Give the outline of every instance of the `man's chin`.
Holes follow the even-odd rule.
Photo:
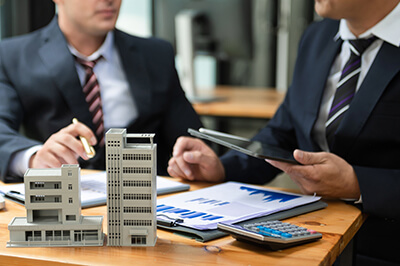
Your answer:
[[[96,31],[99,36],[104,35],[111,31],[115,29],[115,23],[100,23],[97,25],[97,29]]]

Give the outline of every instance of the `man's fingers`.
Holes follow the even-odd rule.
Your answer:
[[[59,138],[55,137],[51,137],[38,152],[36,156],[36,160],[40,160],[41,164],[46,164],[52,167],[59,167],[63,164],[73,164],[77,163],[77,159],[78,155],[85,156],[83,147],[77,139],[70,135],[64,135]]]
[[[179,177],[186,178],[186,176],[183,172],[179,166],[179,165],[176,158],[175,159],[174,157],[170,159],[168,168],[167,170],[170,175],[175,177]]]
[[[33,159],[31,168],[56,168],[61,166],[59,159],[57,157],[50,153],[44,154],[42,154],[40,150],[39,150]]]
[[[284,162],[278,161],[267,159],[264,160],[273,166],[283,171],[284,172],[288,172],[291,167],[293,167],[293,164],[288,163]]]
[[[70,125],[62,129],[60,132],[63,131],[63,133],[66,133],[75,137],[81,136],[87,139],[90,145],[94,145],[93,146],[97,144],[97,140],[95,135],[91,129],[87,126],[84,124],[80,122],[76,122],[76,123]]]
[[[67,156],[67,158],[58,156],[55,152],[47,150],[39,150],[33,159],[33,163],[32,167],[35,168],[57,168],[61,167],[62,164],[76,164],[77,162],[76,158]]]
[[[169,173],[191,180],[203,180],[216,182],[218,181],[222,181],[224,177],[224,170],[222,164],[216,155],[203,141],[189,137],[180,137],[176,142],[173,153],[173,159],[170,159],[169,166]]]
[[[170,176],[175,177],[182,177],[178,174],[177,174],[172,166],[168,166],[167,171],[168,172]]]
[[[81,123],[77,123],[79,124],[74,124],[67,127],[63,129],[58,133],[54,134],[51,138],[51,141],[54,142],[61,144],[69,150],[60,151],[62,152],[73,153],[78,155],[83,158],[83,159],[88,160],[89,158],[86,152],[82,143],[77,137],[77,136],[81,136],[80,130],[75,130],[80,127],[84,129],[85,129],[85,127],[90,134],[91,130]],[[45,144],[46,145],[47,141]]]
[[[57,143],[52,147],[50,152],[56,157],[59,158],[60,163],[71,164],[76,163],[78,155],[75,150],[70,148],[73,147],[73,142],[75,146],[77,146],[79,142],[75,140],[70,144],[66,145],[63,143]]]
[[[179,137],[176,141],[176,142],[173,148],[173,156],[176,157],[180,156],[187,148],[186,146],[188,145],[188,141],[187,137]]]
[[[193,172],[191,168],[190,162],[187,162],[184,157],[185,156],[180,156],[174,159],[177,159],[175,160],[179,169],[181,170],[182,176],[190,180],[194,180],[195,178]]]
[[[184,160],[189,163],[194,164],[194,163],[198,164],[200,161],[201,153],[197,151],[198,152],[195,151],[191,152],[184,152],[183,155]]]
[[[66,164],[72,164],[77,163],[77,155],[80,153],[78,153],[73,149],[71,149],[72,145],[66,146],[63,144],[58,143],[58,145],[56,145],[52,151],[52,153],[54,153],[56,157],[58,157],[61,163]],[[82,151],[81,154],[82,154],[81,157],[83,156]],[[77,149],[79,148],[74,148]]]
[[[304,165],[310,165],[323,163],[325,159],[324,153],[318,152],[319,153],[313,152],[307,152],[300,150],[296,149],[298,150],[295,150],[293,155],[295,159],[295,160]]]
[[[179,137],[176,142],[173,149],[173,156],[176,157],[181,155],[186,151],[197,150],[201,150],[203,146],[203,145],[207,145],[205,143],[198,139],[196,139],[191,137],[187,137],[183,136],[185,137]]]
[[[77,137],[82,136],[88,139],[91,144],[95,145],[97,142],[96,138],[92,131],[84,124],[77,122],[78,123],[71,124],[67,126],[51,136],[44,144],[42,148],[36,153],[30,162],[30,167],[37,168],[56,168],[61,167],[62,164],[77,164],[79,156],[86,160],[89,159],[81,142]]]

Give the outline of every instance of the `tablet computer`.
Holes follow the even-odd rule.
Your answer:
[[[293,158],[293,151],[288,151],[281,148],[257,141],[253,141],[245,138],[212,130],[200,128],[199,131],[189,128],[188,133],[195,137],[207,140],[221,145],[231,149],[236,150],[251,156],[262,159],[269,159],[273,160],[286,162],[294,164],[300,164]]]

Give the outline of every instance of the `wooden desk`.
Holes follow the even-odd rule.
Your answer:
[[[193,107],[199,115],[226,117],[234,117],[266,119],[272,118],[284,98],[285,94],[275,91],[277,90],[270,89],[223,86],[217,86],[212,93],[216,96],[223,97],[224,100],[206,103],[193,103]]]
[[[360,227],[365,218],[357,208],[339,201],[327,201],[328,207],[324,209],[286,220],[292,223],[312,229],[323,233],[323,238],[319,241],[279,251],[271,251],[262,247],[236,241],[229,236],[203,243],[175,235],[168,231],[162,230],[157,230],[158,238],[155,247],[107,247],[105,242],[103,247],[95,247],[11,248],[6,248],[6,243],[9,239],[8,224],[14,216],[26,216],[25,207],[6,199],[6,209],[0,211],[0,261],[2,265],[39,265],[43,266],[50,265],[80,264],[89,265],[156,265],[243,265],[331,265],[343,250]],[[83,209],[82,215],[106,215],[106,206]],[[191,189],[195,190],[210,185],[205,183],[191,183]],[[104,232],[107,233],[106,218],[104,216]]]

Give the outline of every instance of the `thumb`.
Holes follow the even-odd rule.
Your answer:
[[[318,153],[308,152],[306,152],[298,149],[294,151],[294,156],[295,160],[304,165],[318,164],[322,162],[322,157]]]

